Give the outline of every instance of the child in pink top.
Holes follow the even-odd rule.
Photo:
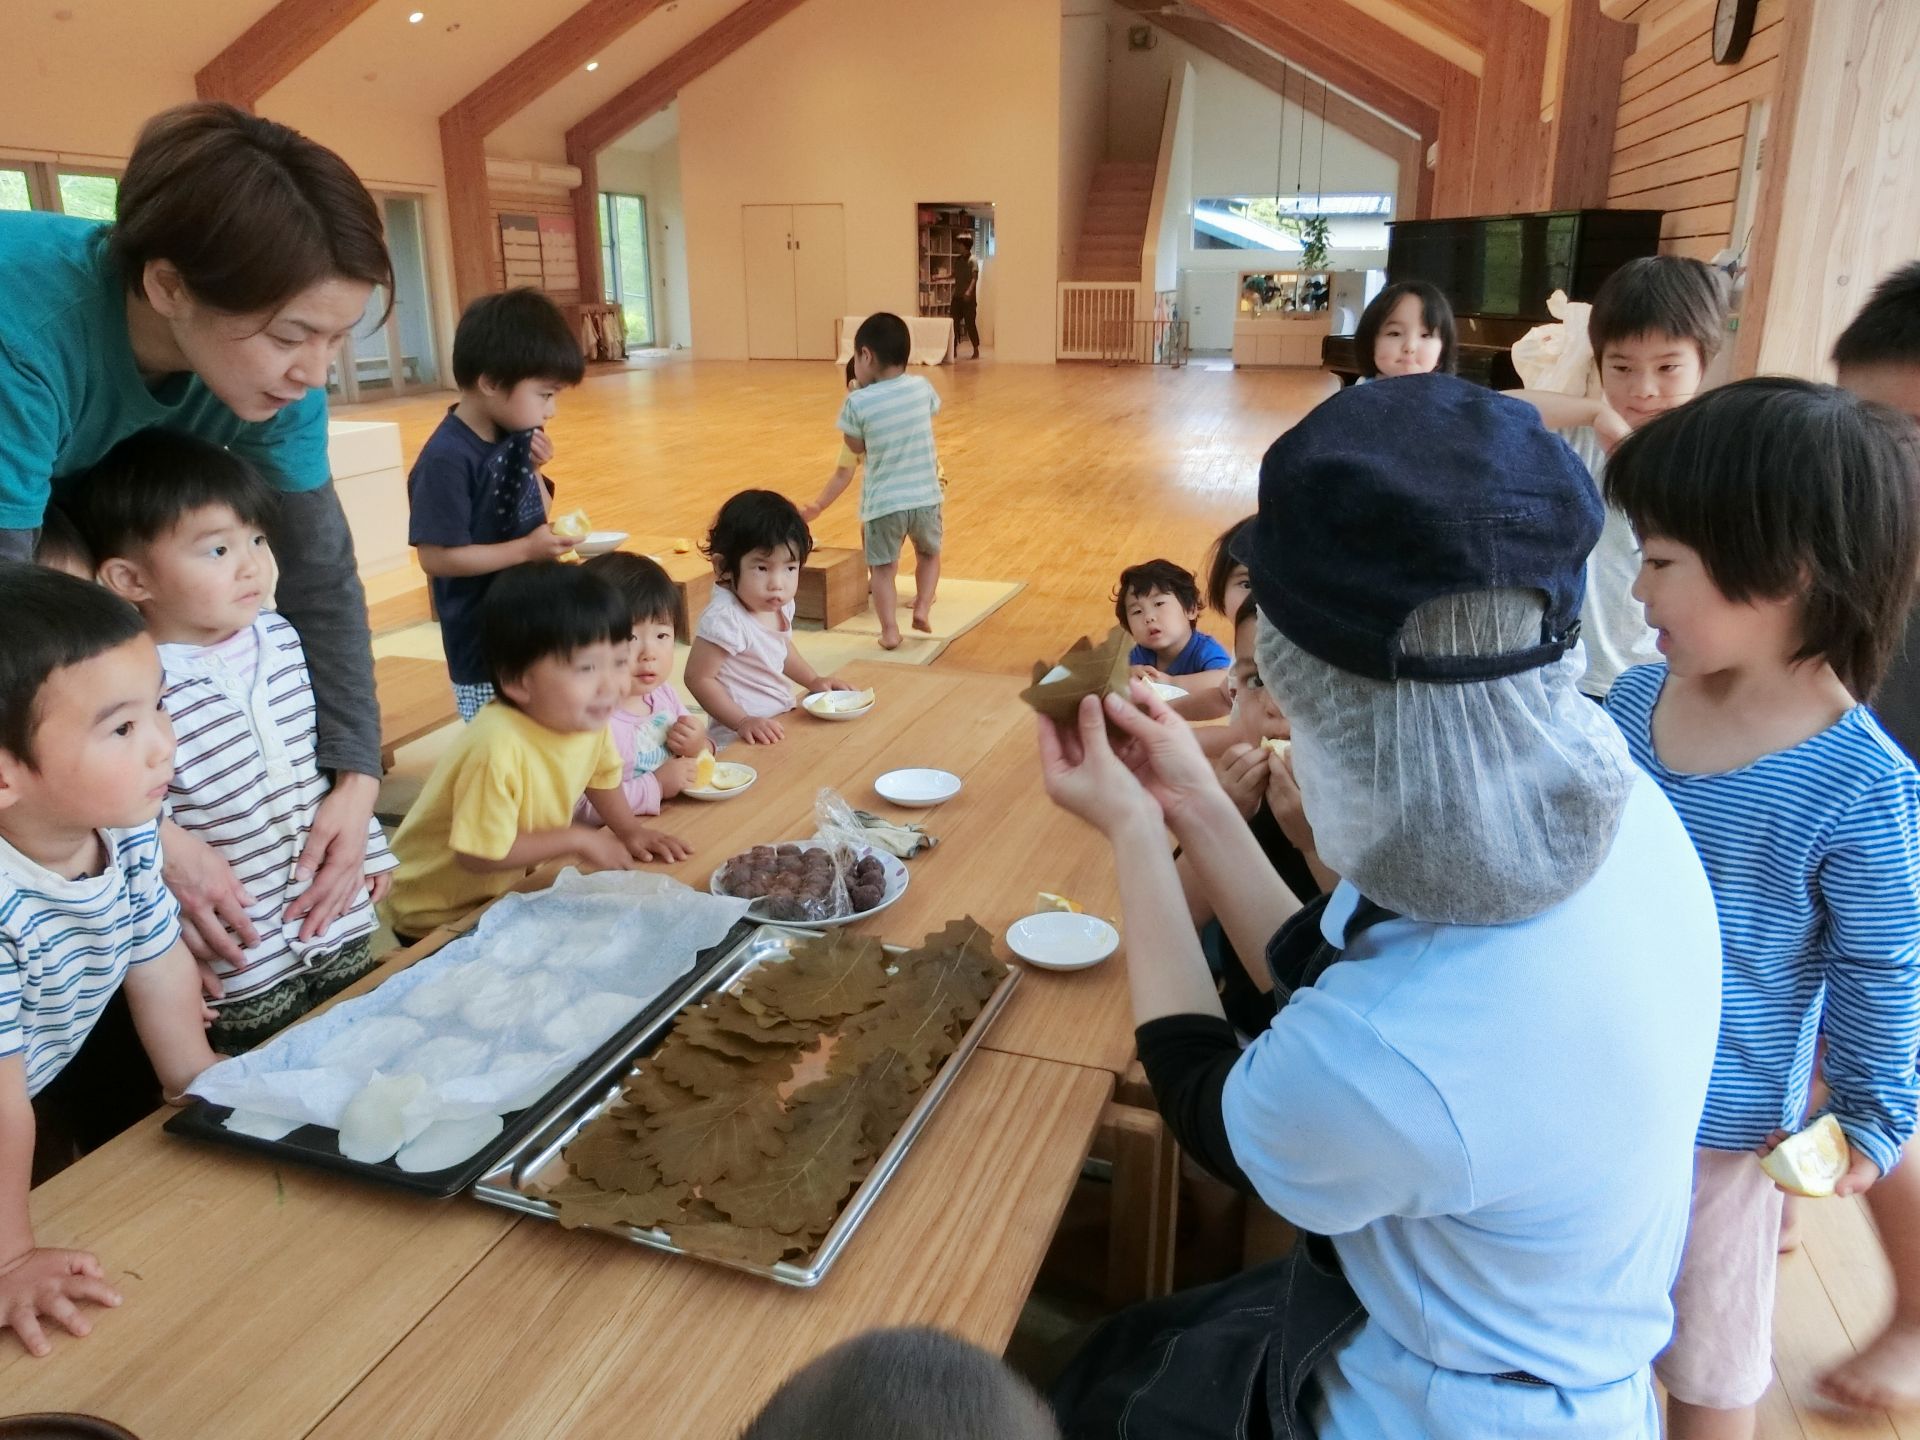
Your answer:
[[[610,730],[625,767],[621,788],[635,815],[658,815],[664,800],[672,798],[692,783],[697,758],[710,743],[704,723],[691,715],[669,679],[674,657],[675,588],[663,568],[650,557],[615,551],[596,556],[584,565],[613,584],[631,605],[633,635],[629,652],[630,678],[628,693],[611,717]],[[589,800],[580,801],[574,817],[586,825],[601,823]]]
[[[795,707],[793,683],[812,693],[853,688],[846,683],[818,673],[793,647],[791,635],[800,571],[814,544],[807,526],[793,502],[774,492],[750,489],[731,498],[722,506],[703,549],[714,565],[716,582],[710,603],[698,622],[686,674],[689,691],[716,725],[715,741],[723,742],[735,735],[750,744],[774,744],[785,736],[778,717]]]

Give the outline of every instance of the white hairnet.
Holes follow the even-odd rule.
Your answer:
[[[1502,679],[1459,684],[1369,679],[1338,670],[1295,646],[1262,616],[1258,628],[1258,669],[1292,721],[1294,769],[1321,859],[1376,904],[1428,923],[1493,924],[1514,922],[1542,912],[1583,886],[1609,851],[1631,781],[1632,765],[1624,741],[1610,719],[1574,687],[1583,662],[1579,648],[1554,663]],[[1544,604],[1534,591],[1502,590],[1444,597],[1418,609],[1402,632],[1401,651],[1432,656],[1499,654],[1538,644]]]

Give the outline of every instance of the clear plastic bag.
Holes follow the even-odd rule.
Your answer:
[[[1526,389],[1583,397],[1597,392],[1597,380],[1587,328],[1591,305],[1569,301],[1563,291],[1555,291],[1548,301],[1548,309],[1558,322],[1533,328],[1511,347],[1511,360]]]

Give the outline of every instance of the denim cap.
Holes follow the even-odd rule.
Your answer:
[[[1600,536],[1605,511],[1593,478],[1566,444],[1543,426],[1533,407],[1455,377],[1433,374],[1385,379],[1351,387],[1328,399],[1272,444],[1261,463],[1258,518],[1233,545],[1234,558],[1247,566],[1257,607],[1275,628],[1303,650],[1342,671],[1378,680],[1479,681],[1519,674],[1557,660],[1577,642],[1587,557]],[[1505,588],[1536,590],[1546,602],[1538,644],[1497,655],[1423,656],[1399,653],[1402,629],[1419,606],[1446,595]]]

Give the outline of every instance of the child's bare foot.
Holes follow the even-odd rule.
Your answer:
[[[912,628],[916,631],[931,634],[932,628],[929,616],[916,612],[912,620]]]
[[[879,640],[880,647],[884,650],[889,651],[898,649],[902,642],[902,636],[897,629],[883,630]]]
[[[1832,1403],[1855,1409],[1901,1411],[1920,1409],[1920,1321],[1893,1322],[1863,1350],[1820,1376],[1817,1390]]]

